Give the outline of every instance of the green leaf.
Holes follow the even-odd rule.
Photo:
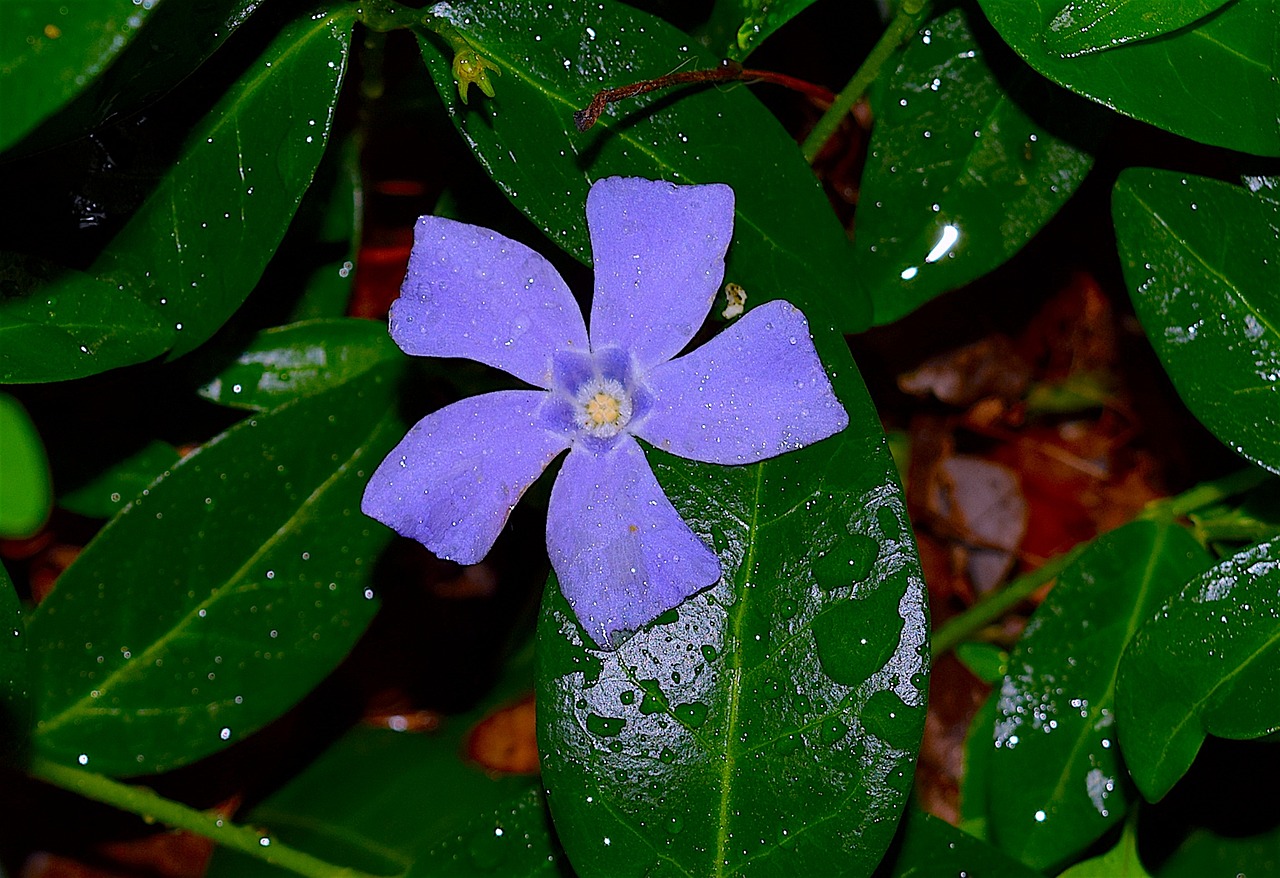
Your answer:
[[[1272,471],[1280,473],[1280,435],[1273,426],[1280,420],[1280,264],[1277,245],[1280,228],[1280,203],[1242,188],[1203,178],[1152,169],[1128,169],[1121,174],[1113,192],[1113,215],[1125,276],[1139,319],[1184,402],[1202,423],[1235,451]]]
[[[1044,37],[1045,47],[1065,58],[1071,58],[1166,34],[1191,24],[1224,6],[1232,0],[1069,0],[1050,22]]]
[[[0,539],[30,537],[40,530],[47,519],[52,506],[52,483],[47,455],[39,433],[21,403],[8,394],[0,393],[0,449],[4,450],[0,463]]]
[[[1038,873],[1010,858],[996,848],[936,817],[914,808],[909,808],[893,847],[876,874],[878,878],[954,878],[960,874],[969,878],[1038,878]]]
[[[1117,725],[1126,762],[1137,785],[1148,800],[1159,801],[1190,766],[1207,735],[1236,739],[1256,738],[1280,730],[1280,573],[1275,562],[1275,540],[1248,547],[1195,579],[1147,620],[1123,656],[1117,689]]]
[[[1117,844],[1106,853],[1074,865],[1060,874],[1057,878],[1152,878],[1140,860],[1134,823],[1131,819],[1127,824]]]
[[[957,645],[955,652],[956,658],[978,679],[989,685],[994,685],[1002,680],[1008,669],[1009,654],[993,644],[978,642],[966,642]]]
[[[992,691],[975,714],[965,737],[963,751],[964,768],[960,781],[960,794],[961,828],[966,832],[984,840],[989,840],[989,801],[992,782],[992,758],[999,691]]]
[[[711,17],[704,29],[710,33],[727,33],[732,35],[728,44],[710,46],[715,52],[723,51],[727,58],[739,61],[744,59],[771,35],[797,15],[813,4],[814,0],[721,0],[716,4]]]
[[[71,99],[124,50],[156,8],[156,4],[139,4],[129,0],[90,0],[74,3],[61,3],[54,0],[38,0],[34,2],[7,2],[0,5],[0,77],[4,82],[4,100],[0,102],[0,150],[8,147]]]
[[[218,330],[248,295],[285,232],[323,154],[347,60],[355,9],[343,5],[331,14],[304,17],[286,26],[190,135],[187,149],[143,206],[96,261],[90,272],[135,289],[140,297],[171,321],[178,334],[171,356],[189,352]]]
[[[29,654],[22,616],[23,609],[5,568],[0,563],[0,633],[5,643],[0,649],[0,764],[20,758],[28,736],[32,721],[32,708],[29,687]]]
[[[611,175],[636,176],[685,183],[723,182],[733,186],[738,204],[734,238],[725,279],[745,287],[749,304],[782,297],[797,305],[812,319],[826,312],[844,332],[860,331],[869,324],[870,302],[857,274],[845,232],[789,135],[746,88],[691,88],[655,93],[611,106],[589,132],[577,133],[572,113],[587,106],[596,90],[662,75],[677,67],[712,68],[719,62],[665,22],[612,0],[553,7],[509,0],[467,0],[450,4],[449,20],[477,50],[500,68],[495,97],[461,104],[451,70],[452,52],[433,37],[421,40],[423,55],[449,112],[476,155],[512,202],[556,242],[585,263],[590,260],[584,206],[591,181]]]
[[[988,799],[991,837],[1000,847],[1037,870],[1059,866],[1081,852],[1125,816],[1132,797],[1116,745],[1115,684],[1122,653],[1141,622],[1182,585],[1209,566],[1210,557],[1185,529],[1171,523],[1138,520],[1097,538],[1059,577],[1056,586],[1035,613],[1011,655],[997,704]]]
[[[60,496],[57,502],[61,507],[84,516],[102,518],[110,518],[141,494],[146,488],[179,460],[179,451],[167,442],[153,440],[137,450],[112,464],[72,490]]]
[[[57,587],[32,616],[28,630],[38,663],[36,746],[42,755],[109,774],[129,775],[166,770],[223,748],[283,713],[335,666],[366,626],[376,607],[368,585],[374,558],[390,534],[361,515],[358,506],[368,472],[404,433],[395,410],[395,382],[385,367],[335,389],[244,421],[182,460],[109,523],[58,581]]]
[[[258,411],[276,407],[297,397],[318,393],[351,380],[384,363],[403,361],[403,355],[392,341],[384,322],[349,318],[312,320],[269,329],[260,333],[232,364],[199,390],[201,396],[223,405]]]
[[[10,253],[0,253],[0,278],[5,283],[6,295],[0,297],[0,383],[27,383],[65,380],[94,374],[120,366],[146,361],[167,351],[175,334],[171,327],[160,325],[160,315],[136,298],[129,287],[39,260]]]
[[[492,711],[528,691],[531,667],[527,652],[510,664],[499,686],[473,711],[444,718],[439,728],[425,732],[397,732],[360,727],[352,729],[289,783],[252,809],[243,820],[253,825],[268,827],[274,838],[330,862],[382,875],[471,876],[488,872],[515,877],[560,874],[565,861],[550,827],[537,776],[493,775],[463,758],[470,729]],[[291,874],[221,848],[212,861],[208,878]]]
[[[1086,176],[1094,161],[1088,150],[1101,127],[1064,93],[1052,87],[1014,59],[984,52],[961,9],[954,9],[929,22],[901,55],[900,63],[876,98],[877,112],[859,202],[855,241],[859,270],[872,293],[876,324],[891,323],[942,293],[976,280],[1014,255],[1054,216]],[[1071,143],[1049,132],[1021,110],[1021,105],[1050,109],[1074,137]]]
[[[1207,875],[1246,876],[1253,878],[1280,875],[1280,822],[1272,819],[1268,828],[1260,832],[1241,835],[1233,827],[1225,832],[1216,832],[1202,828],[1191,831],[1172,855],[1153,870],[1156,878],[1203,878]],[[1260,810],[1264,813],[1273,810],[1265,806]]]
[[[925,711],[928,627],[921,574],[894,469],[873,409],[840,335],[815,329],[820,352],[837,373],[835,385],[852,421],[838,436],[761,463],[739,467],[694,464],[650,449],[648,455],[660,483],[684,519],[719,554],[725,574],[720,582],[656,620],[613,651],[598,649],[586,638],[553,578],[546,590],[538,635],[538,722],[543,774],[560,839],[580,875],[731,874],[870,875],[889,843],[908,792]]]
[[[189,76],[246,20],[261,0],[207,0],[198,4],[125,0],[84,0],[73,4],[40,1],[0,4],[0,78],[6,79],[5,100],[0,103],[0,151],[20,141],[23,152],[46,147],[88,133],[113,117],[133,113]]]
[[[308,266],[310,270],[302,295],[290,313],[290,322],[310,319],[339,317],[346,314],[353,290],[358,247],[362,233],[362,212],[364,208],[364,193],[359,151],[353,138],[327,153],[328,161],[322,164],[316,180],[300,208],[300,212],[307,210],[309,201],[315,201],[314,209],[322,214],[312,247],[313,258]]]
[[[1136,41],[1107,51],[1064,59],[1047,35],[1053,33],[1051,24],[1063,9],[1063,0],[979,0],[983,10],[1001,35],[1031,66],[1052,80],[1117,111],[1192,139],[1236,150],[1270,156],[1280,155],[1280,83],[1273,73],[1280,62],[1280,20],[1274,0],[1237,0],[1191,26],[1156,39]],[[1160,2],[1161,9],[1173,4]]]

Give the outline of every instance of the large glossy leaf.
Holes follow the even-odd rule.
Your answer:
[[[812,4],[813,0],[736,0],[720,0],[715,6],[710,20],[705,27],[705,31],[711,34],[730,34],[726,45],[712,44],[711,50],[724,53],[725,57],[739,61],[745,58],[764,41],[793,18]]]
[[[23,294],[0,303],[0,332],[5,338],[6,381],[49,381],[75,377],[147,359],[169,347],[175,355],[192,350],[219,328],[250,292],[284,233],[322,155],[346,62],[355,9],[343,6],[332,14],[304,18],[287,25],[192,131],[183,152],[147,200],[84,273],[44,271],[24,278]],[[88,321],[64,299],[81,302],[109,290],[88,308]],[[47,314],[43,304],[51,299],[59,305]]]
[[[523,659],[516,661],[497,688],[473,711],[444,718],[439,728],[428,732],[398,732],[355,727],[285,786],[252,809],[243,821],[268,828],[273,838],[330,862],[376,874],[414,876],[472,876],[491,873],[520,878],[564,875],[565,860],[552,833],[537,776],[491,774],[463,758],[469,730],[487,714],[529,689],[530,663]],[[291,875],[227,850],[216,852],[208,878]]]
[[[342,658],[370,620],[376,603],[368,586],[373,559],[390,535],[357,511],[367,475],[402,434],[403,425],[395,412],[394,383],[384,367],[330,391],[246,420],[187,457],[120,512],[60,578],[56,588],[32,616],[28,631],[37,656],[37,748],[46,756],[112,774],[138,774],[183,764],[235,742],[288,709]]]
[[[683,183],[724,182],[733,186],[738,204],[734,239],[725,280],[744,285],[751,303],[784,296],[811,316],[829,312],[844,332],[865,329],[870,317],[870,302],[855,272],[846,235],[790,137],[746,88],[697,87],[632,99],[609,108],[594,128],[582,135],[574,127],[573,112],[586,107],[597,90],[664,74],[679,66],[712,67],[719,62],[665,22],[612,0],[595,3],[524,3],[517,0],[466,0],[449,4],[449,19],[484,56],[501,68],[494,99],[473,98],[470,106],[460,103],[450,66],[453,53],[433,37],[422,39],[423,55],[451,115],[477,156],[510,199],[560,245],[585,262],[590,256],[583,207],[591,181],[611,175],[637,176]]]
[[[259,334],[231,365],[223,370],[199,391],[202,396],[220,404],[253,410],[269,409],[300,396],[313,394],[347,381],[384,363],[402,360],[403,355],[389,337],[385,323],[379,321],[339,318],[312,320],[269,329]]]
[[[1098,126],[1071,96],[1049,85],[1013,58],[995,59],[1009,69],[998,79],[962,10],[954,9],[929,22],[904,52],[885,89],[877,95],[877,117],[861,188],[855,240],[859,269],[873,295],[875,323],[890,323],[943,292],[962,286],[1001,265],[1037,233],[1074,192],[1092,166],[1092,156],[1082,145],[1094,140]],[[1019,101],[1038,108],[1053,107],[1060,122],[1072,129],[1073,144],[1048,131],[1022,111]]]
[[[5,100],[0,103],[0,151],[22,140],[23,151],[47,146],[88,132],[111,117],[131,113],[178,84],[214,52],[259,4],[261,0],[205,0],[199,3],[92,0],[72,4],[42,1],[0,3],[0,76],[5,82]]]
[[[1211,564],[1211,559],[1185,529],[1168,522],[1137,521],[1100,537],[1059,577],[1056,585],[1031,619],[1012,654],[997,702],[988,798],[991,837],[1003,849],[1038,870],[1060,865],[1078,854],[1124,817],[1132,798],[1116,744],[1115,683],[1122,652],[1140,624],[1166,599]]]
[[[892,849],[876,874],[878,878],[954,878],[962,875],[968,878],[1036,878],[1041,874],[1011,858],[996,848],[938,818],[913,808],[909,808]]]
[[[1190,766],[1207,735],[1238,739],[1256,738],[1280,730],[1280,570],[1277,566],[1277,542],[1271,540],[1247,548],[1195,579],[1147,620],[1124,655],[1117,688],[1117,725],[1126,762],[1143,795],[1153,802],[1162,798]]]
[[[543,773],[557,829],[580,875],[867,875],[884,854],[908,790],[923,720],[927,666],[927,623],[920,572],[894,470],[877,418],[841,338],[827,329],[818,333],[819,349],[838,375],[834,383],[852,419],[845,432],[798,452],[742,468],[697,465],[650,450],[658,479],[684,518],[720,555],[724,579],[632,636],[615,651],[596,649],[584,635],[553,579],[547,588],[539,628],[538,717]]]
[[[1246,189],[1199,177],[1148,169],[1131,169],[1122,173],[1113,192],[1113,213],[1124,272],[1139,319],[1185,404],[1218,438],[1245,457],[1280,473],[1280,299],[1280,203]]]
[[[168,350],[175,332],[163,323],[159,314],[136,297],[130,288],[81,272],[15,254],[0,254],[0,271],[7,295],[0,298],[0,383],[23,383],[71,379],[154,358]]]
[[[1232,0],[1069,0],[1052,19],[1044,36],[1045,46],[1065,58],[1075,57],[1162,35],[1191,24],[1225,5]]]
[[[32,718],[32,711],[30,694],[28,641],[24,630],[22,606],[5,568],[0,564],[0,633],[5,643],[0,649],[0,764],[20,756],[25,745]]]
[[[179,460],[180,454],[174,446],[159,440],[152,440],[121,459],[116,460],[57,499],[61,507],[88,517],[109,518],[122,509]]]
[[[1280,20],[1275,0],[1236,0],[1190,26],[1156,39],[1139,41],[1081,57],[1063,58],[1053,43],[1051,24],[1063,9],[1063,0],[978,0],[1003,38],[1029,63],[1048,78],[1120,112],[1199,141],[1262,155],[1280,155],[1280,83],[1273,74],[1280,59]]]

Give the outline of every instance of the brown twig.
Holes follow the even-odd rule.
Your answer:
[[[820,86],[787,75],[761,70],[744,68],[736,62],[724,61],[719,67],[707,70],[679,71],[655,78],[600,91],[595,94],[587,107],[574,113],[575,126],[583,133],[592,127],[609,104],[657,90],[688,84],[715,83],[732,81],[753,82],[767,82],[789,88],[807,95],[823,105],[829,105],[835,98],[834,93]]]

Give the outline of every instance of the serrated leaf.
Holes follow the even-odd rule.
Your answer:
[[[197,759],[237,741],[284,712],[334,667],[362,632],[376,608],[368,584],[373,560],[390,535],[358,512],[367,473],[402,435],[403,426],[395,412],[394,382],[386,371],[376,371],[325,394],[307,398],[240,423],[184,459],[112,520],[79,556],[31,618],[28,630],[35,653],[37,711],[36,748],[44,756],[110,774],[129,775],[160,771]]]
[[[997,702],[988,801],[991,837],[1001,848],[1034,868],[1046,870],[1070,861],[1124,817],[1132,798],[1115,742],[1115,682],[1123,651],[1141,622],[1184,583],[1208,567],[1211,559],[1185,529],[1171,523],[1139,520],[1101,536],[1059,575],[1056,585],[1032,617],[1011,656]]]
[[[936,817],[911,807],[907,812],[893,847],[878,871],[877,878],[951,878],[961,875],[971,878],[1035,878],[1040,874],[1012,859],[998,849]]]
[[[1058,211],[1085,178],[1094,161],[1087,149],[1102,127],[1067,95],[1047,84],[1015,59],[990,55],[978,41],[962,9],[954,9],[930,21],[902,54],[899,64],[876,99],[877,111],[859,202],[855,240],[859,269],[872,293],[876,324],[893,322],[936,296],[982,277],[1019,251]],[[1072,143],[1048,131],[1025,113],[1019,104],[1053,108],[1072,132]]]
[[[173,328],[161,324],[159,314],[136,298],[131,289],[84,273],[12,253],[0,254],[0,275],[6,295],[0,296],[0,383],[29,383],[74,379],[120,366],[147,361],[167,351],[174,335]]]
[[[74,489],[63,494],[58,499],[58,506],[86,517],[109,518],[126,506],[163,473],[180,459],[179,451],[167,442],[152,440],[132,453],[110,465]]]
[[[1147,621],[1123,655],[1117,689],[1117,725],[1126,762],[1143,795],[1150,801],[1159,801],[1190,766],[1207,735],[1236,739],[1256,738],[1280,730],[1280,571],[1277,567],[1275,540],[1251,546],[1197,577]]]
[[[0,564],[0,635],[5,643],[0,649],[0,765],[20,758],[26,746],[32,719],[32,709],[30,693],[30,663],[21,602],[10,580],[7,570]]]
[[[1238,187],[1205,178],[1150,169],[1128,169],[1121,174],[1113,193],[1112,210],[1124,273],[1139,319],[1185,404],[1219,439],[1245,457],[1277,473],[1280,468],[1280,333],[1280,203]]]
[[[198,4],[125,0],[84,0],[73,4],[40,1],[0,4],[0,78],[5,79],[5,100],[0,103],[0,151],[19,143],[21,153],[43,148],[88,133],[110,118],[133,113],[186,78],[246,20],[261,0],[207,0]]]
[[[339,318],[312,320],[269,329],[260,333],[232,364],[198,390],[202,397],[227,406],[259,411],[276,407],[297,397],[318,393],[351,380],[384,363],[400,361],[404,356],[390,339],[384,322],[358,319]]]
[[[636,176],[682,183],[723,182],[733,186],[738,204],[734,240],[724,280],[744,285],[751,303],[781,297],[799,306],[811,319],[828,313],[845,333],[862,330],[869,323],[870,301],[856,273],[846,235],[789,135],[746,88],[689,88],[632,99],[608,108],[593,129],[583,134],[576,131],[572,113],[587,106],[596,90],[662,75],[676,67],[713,68],[720,62],[665,22],[613,0],[547,6],[510,0],[469,0],[448,5],[448,19],[477,51],[501,69],[494,98],[461,103],[451,69],[452,52],[433,37],[421,40],[424,59],[451,116],[476,155],[511,201],[555,242],[586,263],[590,256],[583,206],[591,181],[611,175]]]
[[[1044,35],[1045,46],[1065,58],[1071,58],[1166,34],[1193,23],[1227,4],[1233,0],[1069,0],[1051,20]]]
[[[870,875],[889,842],[907,793],[923,722],[928,654],[923,586],[902,499],[877,419],[839,335],[820,333],[819,349],[839,374],[834,384],[852,419],[845,432],[797,452],[745,467],[702,466],[649,450],[659,482],[687,522],[720,556],[725,578],[637,633],[614,651],[596,649],[584,635],[553,578],[545,593],[538,643],[539,740],[544,780],[561,841],[579,875]]]
[[[1063,0],[979,0],[981,7],[1003,38],[1035,69],[1057,83],[1120,112],[1194,140],[1260,155],[1280,156],[1280,82],[1273,73],[1280,62],[1280,15],[1275,0],[1239,0],[1179,31],[1080,57],[1064,58],[1044,38],[1063,6]]]

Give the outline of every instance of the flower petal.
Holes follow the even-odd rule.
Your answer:
[[[725,254],[731,239],[734,214],[733,189],[723,184],[677,186],[668,182],[616,177],[600,180],[591,187],[586,207],[595,271],[595,288],[590,324],[592,349],[614,345],[631,350],[641,368],[666,361],[686,346],[704,321],[723,278]]]
[[[390,313],[390,334],[403,350],[411,355],[467,358],[494,366],[538,387],[550,388],[552,355],[559,350],[587,350],[587,335],[579,306],[555,269],[540,255],[521,244],[489,230],[440,217],[424,216],[418,220],[406,278]]]
[[[596,453],[578,445],[570,451],[552,489],[547,524],[548,551],[563,592],[588,634],[600,645],[612,645],[618,632],[634,631],[721,578],[719,560],[680,517],[659,486],[639,445],[624,435],[610,452]]]
[[[365,489],[361,510],[405,536],[418,540],[439,557],[465,564],[477,563],[488,553],[520,496],[554,458],[571,444],[568,432],[551,428],[546,409],[555,400],[542,391],[501,391],[464,399],[426,416],[416,424],[374,473]]]
[[[748,464],[807,445],[837,433],[848,424],[848,415],[835,395],[812,341],[804,315],[788,302],[776,300],[754,308],[711,341],[687,355],[653,368],[646,379],[653,401],[647,416],[632,431],[660,449],[685,458],[720,464]]]

